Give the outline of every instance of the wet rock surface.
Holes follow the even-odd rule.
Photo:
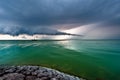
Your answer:
[[[84,79],[73,76],[67,75],[69,74],[62,73],[56,70],[43,67],[35,66],[0,66],[0,80],[84,80]]]

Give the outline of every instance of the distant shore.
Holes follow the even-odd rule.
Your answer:
[[[86,80],[81,78],[80,78],[66,74],[53,69],[48,68],[44,67],[36,66],[0,66],[0,80]]]

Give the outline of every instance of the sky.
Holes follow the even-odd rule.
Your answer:
[[[28,34],[26,35],[43,34],[54,34],[56,33],[60,35],[64,33],[76,34],[83,35],[83,38],[86,39],[120,39],[120,0],[0,0],[0,33],[2,36],[7,34],[11,36],[15,35]]]

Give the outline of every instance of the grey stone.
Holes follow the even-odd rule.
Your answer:
[[[60,72],[56,70],[47,68],[46,67],[32,66],[4,66],[0,67],[0,80],[86,80],[84,79],[73,76],[63,73]]]
[[[41,78],[37,78],[34,80],[43,80]]]
[[[36,78],[36,76],[26,76],[26,80],[35,80]]]
[[[0,76],[1,80],[24,80],[24,78],[25,76],[21,74],[15,73],[9,73],[11,74],[7,74],[2,77],[1,78]]]
[[[51,78],[51,80],[58,80],[55,78]]]

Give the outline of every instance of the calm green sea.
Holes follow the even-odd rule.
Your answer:
[[[0,64],[15,65],[38,65],[52,68],[71,74],[76,75],[80,77],[86,78],[89,80],[120,80],[120,41],[118,40],[68,40],[64,41],[0,41]]]

